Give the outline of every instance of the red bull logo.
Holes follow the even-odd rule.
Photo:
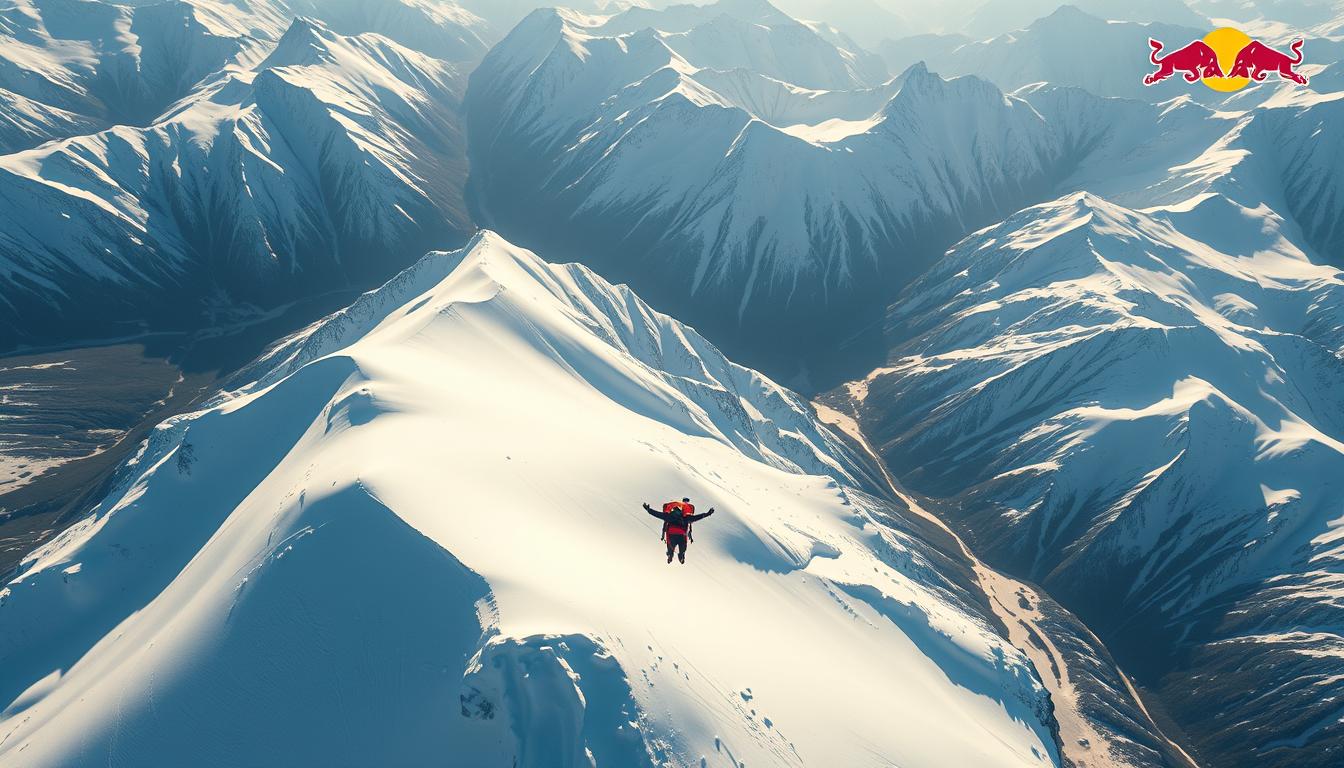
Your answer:
[[[1150,60],[1158,69],[1144,77],[1143,83],[1150,86],[1180,73],[1185,81],[1191,83],[1198,81],[1215,90],[1229,92],[1239,90],[1252,82],[1264,82],[1271,74],[1304,86],[1309,80],[1295,70],[1303,61],[1303,39],[1294,40],[1290,46],[1291,55],[1278,50],[1234,28],[1221,28],[1180,48],[1164,53],[1165,45],[1160,41],[1150,38]]]

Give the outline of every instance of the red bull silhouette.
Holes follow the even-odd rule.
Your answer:
[[[1184,72],[1184,79],[1193,84],[1203,78],[1224,76],[1217,59],[1217,54],[1208,44],[1201,40],[1196,40],[1181,48],[1170,52],[1159,59],[1157,54],[1163,50],[1163,43],[1149,37],[1149,43],[1151,48],[1150,59],[1153,64],[1158,66],[1158,70],[1146,76],[1143,81],[1145,85],[1152,85],[1170,77],[1178,71]]]
[[[1303,85],[1307,85],[1308,79],[1294,71],[1294,67],[1301,64],[1303,60],[1302,48],[1304,40],[1298,39],[1289,46],[1295,56],[1290,56],[1284,53],[1255,40],[1248,44],[1238,53],[1233,66],[1227,76],[1248,78],[1256,82],[1263,82],[1270,73],[1276,73],[1281,78]]]

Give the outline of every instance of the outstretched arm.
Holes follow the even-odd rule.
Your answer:
[[[691,516],[685,519],[689,522],[694,522],[708,517],[714,513],[715,509],[711,507],[708,511],[702,514],[696,515]]]
[[[645,502],[642,508],[650,515],[661,520],[666,520],[666,514],[660,512],[655,510]]]

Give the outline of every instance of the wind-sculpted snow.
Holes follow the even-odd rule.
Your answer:
[[[393,273],[432,242],[451,242],[469,228],[461,199],[465,160],[458,115],[459,73],[453,66],[407,49],[377,35],[339,36],[315,21],[300,19],[255,68],[227,70],[147,128],[118,127],[0,158],[0,186],[5,234],[0,240],[0,348],[22,339],[92,334],[111,320],[190,321],[203,299],[223,291],[234,302],[275,303]]]
[[[964,232],[1043,194],[1056,173],[1061,152],[1048,126],[1030,106],[973,77],[946,81],[918,65],[894,81],[878,84],[839,64],[843,53],[802,24],[784,20],[764,3],[720,4],[706,8],[633,11],[607,18],[544,10],[530,16],[490,53],[473,75],[468,95],[472,165],[470,199],[483,222],[525,242],[541,242],[567,258],[583,258],[605,276],[629,282],[653,303],[693,323],[728,350],[782,371],[795,370],[800,357],[812,363],[879,316],[893,292]],[[719,40],[728,34],[737,42],[699,46],[695,39]],[[754,13],[772,13],[770,26],[753,21]]]
[[[996,634],[967,560],[931,544],[937,537],[896,504],[863,492],[869,465],[821,425],[805,403],[763,377],[728,362],[695,333],[578,266],[553,267],[485,232],[461,252],[432,254],[390,283],[284,343],[239,386],[199,412],[163,424],[89,517],[31,556],[0,596],[0,760],[41,767],[115,758],[133,764],[268,764],[298,756],[314,764],[572,765],[939,766],[1057,766],[1050,702],[1026,657]],[[717,513],[698,525],[686,565],[664,564],[657,523],[638,504],[684,494]]]
[[[1146,683],[1167,695],[1174,716],[1212,763],[1228,765],[1332,764],[1341,731],[1335,715],[1344,656],[1340,652],[1338,595],[1344,587],[1344,553],[1338,533],[1344,462],[1344,277],[1334,268],[1313,265],[1291,239],[1294,228],[1267,208],[1251,209],[1212,193],[1155,213],[1140,214],[1083,193],[1023,211],[964,240],[906,293],[890,319],[895,345],[890,362],[847,390],[892,470],[914,489],[938,498],[989,561],[1040,583],[1084,618]]]

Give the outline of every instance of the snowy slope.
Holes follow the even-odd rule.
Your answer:
[[[13,0],[0,7],[0,153],[26,149],[50,139],[68,137],[92,129],[118,123],[144,125],[189,91],[194,84],[229,63],[256,55],[256,41],[232,31],[218,28],[187,2],[169,1],[136,8],[84,0]],[[2,130],[5,125],[22,124],[22,130]]]
[[[1030,103],[1053,129],[1068,161],[1069,172],[1058,184],[1060,192],[1085,190],[1132,208],[1187,206],[1204,195],[1217,194],[1249,209],[1265,209],[1292,222],[1287,231],[1301,230],[1295,240],[1315,263],[1344,264],[1344,189],[1340,188],[1344,148],[1338,128],[1344,121],[1344,100],[1333,65],[1316,71],[1319,79],[1306,88],[1292,84],[1260,86],[1261,92],[1230,101],[1215,109],[1184,97],[1157,104],[1117,98],[1101,98],[1080,89],[1039,84],[1020,89],[1012,94]]]
[[[114,3],[107,0],[14,0],[0,7],[0,154],[31,148],[48,140],[85,134],[117,124],[147,126],[197,85],[229,66],[250,66],[265,56],[299,17],[317,18],[340,34],[378,33],[410,49],[451,62],[475,62],[509,29],[495,14],[485,19],[453,0],[138,0]]]
[[[201,411],[164,424],[91,516],[33,555],[0,597],[1,761],[37,766],[116,759],[133,765],[228,763],[397,764],[560,766],[1033,766],[1058,764],[1047,696],[1025,657],[995,633],[968,562],[929,543],[936,538],[899,507],[862,491],[870,470],[794,395],[728,361],[692,331],[579,266],[551,266],[486,232],[457,254],[432,254],[382,288],[286,343],[252,372],[256,378]],[[717,514],[698,524],[687,565],[664,565],[657,525],[637,504],[685,494]]]
[[[1318,262],[1344,265],[1344,143],[1344,92],[1321,93],[1283,88],[1261,106],[1244,113],[1227,133],[1192,160],[1172,168],[1169,180],[1154,187],[1149,196],[1157,204],[1171,204],[1197,194],[1211,192],[1226,196],[1250,208],[1263,204],[1294,219]]]
[[[721,70],[742,68],[808,89],[843,89],[880,84],[889,77],[879,58],[864,51],[845,48],[826,38],[826,34],[787,15],[765,0],[719,0],[705,5],[679,4],[660,9],[634,8],[610,16],[585,17],[570,13],[569,18],[580,35],[610,37],[657,29],[664,45],[699,67]]]
[[[6,230],[0,241],[0,348],[19,339],[89,333],[110,319],[179,319],[199,310],[200,298],[223,292],[236,301],[274,303],[353,282],[376,280],[403,267],[430,242],[459,237],[469,227],[460,196],[465,172],[458,103],[462,77],[454,66],[402,47],[379,35],[340,36],[314,20],[298,20],[261,63],[224,72],[145,129],[122,126],[0,158],[0,197]]]
[[[378,0],[371,2],[360,0],[178,0],[192,8],[197,16],[217,28],[269,42],[278,40],[297,16],[319,19],[336,31],[348,35],[372,32],[385,36],[405,46],[429,55],[455,62],[479,59],[504,30],[495,32],[488,21],[456,0]],[[133,0],[119,4],[152,7],[162,0]]]
[[[963,241],[906,293],[890,318],[894,347],[890,362],[844,392],[892,470],[912,489],[935,497],[988,561],[1039,583],[1082,616],[1150,687],[1163,692],[1168,709],[1211,765],[1331,765],[1343,733],[1335,721],[1344,654],[1337,597],[1344,585],[1339,478],[1344,477],[1344,274],[1312,263],[1293,241],[1296,228],[1266,207],[1248,208],[1211,193],[1182,206],[1143,215],[1082,192],[1020,213]]]
[[[1196,160],[1236,129],[1245,114],[1218,110],[1184,96],[1161,103],[1111,97],[1104,98],[1077,87],[1037,84],[1014,91],[1014,95],[1028,102],[1052,127],[1069,161],[1069,172],[1058,184],[1060,192],[1087,191],[1130,207],[1141,208],[1157,205],[1183,202],[1200,192],[1172,183],[1176,170]]]
[[[103,124],[100,120],[48,105],[0,87],[0,152],[30,148],[50,139],[95,131]]]
[[[746,361],[788,373],[804,357],[849,336],[879,315],[892,293],[961,234],[1040,196],[1055,171],[1060,152],[1049,129],[1031,107],[974,78],[944,80],[921,66],[876,87],[840,49],[758,1],[594,17],[546,10],[533,14],[496,47],[473,74],[468,94],[472,167],[469,196],[481,221],[522,242],[545,242],[552,252],[586,260],[609,278],[630,282],[656,305],[676,312]],[[699,44],[735,35],[732,43]]]

